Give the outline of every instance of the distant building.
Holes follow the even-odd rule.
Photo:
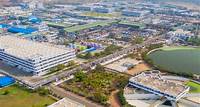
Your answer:
[[[47,107],[84,107],[86,106],[80,103],[75,101],[68,98],[64,98],[56,102],[49,106]]]
[[[145,15],[151,12],[148,11],[139,11],[135,10],[137,11],[132,10],[134,11],[130,10],[123,10],[122,13],[123,16],[138,17],[140,17]]]
[[[75,58],[75,51],[68,48],[58,47],[45,43],[40,43],[31,41],[24,39],[11,36],[1,36],[0,39],[0,60],[10,65],[14,66],[27,72],[33,73],[35,75],[42,75],[48,72],[50,68],[51,68],[59,64],[63,64],[67,63]]]
[[[92,9],[94,10],[92,11],[99,13],[109,13],[109,9],[102,7],[96,7]]]
[[[82,6],[78,6],[78,8],[77,6],[75,10],[82,11],[91,11],[91,7]]]
[[[183,41],[185,41],[194,36],[196,36],[192,33],[190,32],[192,31],[186,31],[182,29],[176,29],[178,30],[168,32],[167,35],[167,36],[171,38],[171,40],[174,40],[179,39]]]
[[[30,27],[13,27],[15,26],[8,28],[7,31],[13,33],[19,33],[26,34],[30,34],[34,32],[38,31],[38,29]]]

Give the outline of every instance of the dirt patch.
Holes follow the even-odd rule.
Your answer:
[[[151,67],[145,63],[142,63],[137,65],[132,69],[130,71],[129,69],[127,73],[131,75],[134,75],[142,72],[147,70],[151,70]]]
[[[118,99],[117,94],[119,91],[120,90],[116,90],[112,92],[110,96],[109,101],[111,105],[111,107],[120,107],[120,103]]]

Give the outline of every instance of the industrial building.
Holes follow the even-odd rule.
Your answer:
[[[122,13],[123,16],[138,17],[140,17],[146,15],[150,13],[149,11],[145,11],[135,10],[123,10]]]
[[[96,7],[92,9],[94,10],[92,11],[99,13],[109,13],[109,9],[102,7]]]
[[[23,70],[27,72],[33,73],[35,75],[42,75],[48,72],[50,68],[51,68],[59,64],[64,64],[74,59],[75,57],[75,51],[68,48],[61,47],[57,47],[53,45],[46,43],[40,43],[27,40],[28,39],[19,38],[11,36],[1,36],[0,39],[0,60],[8,64]]]
[[[84,107],[86,106],[80,103],[70,99],[66,97],[54,103],[53,104],[48,106],[49,107]]]
[[[164,97],[171,101],[177,101],[186,95],[189,91],[189,87],[187,86],[170,81],[167,80],[162,78],[159,72],[160,71],[154,71],[144,72],[136,76],[129,79],[129,86],[138,87],[136,88],[142,89],[149,92],[159,96],[162,97]]]
[[[91,7],[83,6],[78,6],[78,8],[77,6],[75,10],[82,11],[91,11]]]

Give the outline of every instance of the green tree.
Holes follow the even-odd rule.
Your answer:
[[[108,99],[108,97],[100,92],[96,92],[95,94],[94,92],[94,100],[100,103],[104,104]]]
[[[99,64],[97,65],[95,70],[98,71],[105,71],[104,67],[101,65]]]
[[[74,66],[76,64],[74,60],[70,61],[69,61],[67,66]]]
[[[75,78],[76,81],[79,82],[83,81],[87,76],[86,74],[81,71],[77,72],[74,74]]]
[[[85,59],[89,59],[92,58],[92,54],[89,52],[87,52],[85,56],[84,55]]]
[[[137,37],[133,39],[131,43],[134,44],[140,44],[144,42],[144,41],[143,37]]]
[[[45,88],[40,88],[36,91],[38,91],[39,95],[44,96],[48,95],[49,94],[49,90]]]
[[[60,64],[56,66],[56,69],[59,70],[63,70],[66,66],[64,64]]]
[[[195,37],[192,37],[187,41],[193,45],[200,46],[200,37],[199,39],[196,35]]]
[[[123,104],[123,106],[127,104],[126,100],[123,94],[123,90],[120,90],[117,95],[118,95],[119,100],[121,104],[122,106]]]
[[[8,95],[9,93],[8,89],[7,91],[6,89],[2,95]]]

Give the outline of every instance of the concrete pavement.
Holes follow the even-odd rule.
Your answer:
[[[51,92],[59,96],[60,97],[64,98],[65,97],[69,98],[70,99],[85,105],[87,107],[103,107],[103,106],[89,100],[84,97],[79,96],[71,92],[65,90],[57,86],[53,85],[51,85],[50,88]]]

